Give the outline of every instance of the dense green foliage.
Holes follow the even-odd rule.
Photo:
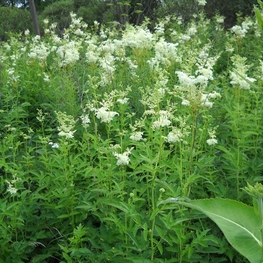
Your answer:
[[[185,201],[177,198],[168,199],[166,202],[174,203],[177,205],[183,205],[200,211],[206,215],[217,224],[224,234],[228,241],[237,251],[248,259],[252,263],[262,263],[263,258],[262,247],[262,221],[263,217],[262,210],[262,192],[259,198],[261,206],[259,210],[257,207],[249,206],[243,203],[234,200],[217,198]],[[261,193],[262,191],[262,184],[261,186]]]
[[[28,262],[98,262],[129,263],[154,262],[158,263],[227,262],[243,263],[248,261],[233,249],[213,222],[196,212],[188,210],[183,206],[159,205],[164,199],[180,197],[194,199],[215,197],[235,199],[246,203],[250,201],[247,194],[240,189],[249,184],[262,181],[263,137],[263,85],[262,34],[254,18],[240,18],[239,24],[225,31],[223,18],[218,15],[208,20],[202,12],[184,24],[182,18],[175,16],[162,18],[148,30],[148,19],[141,26],[110,24],[87,24],[72,12],[69,27],[58,33],[56,26],[43,20],[43,36],[31,36],[28,31],[21,35],[14,35],[0,45],[0,155],[0,261],[13,263]]]
[[[33,26],[32,25],[30,14],[28,10],[24,10],[16,8],[13,9],[4,7],[0,7],[0,18],[1,16],[0,25],[0,40],[4,41],[8,39],[10,34],[15,34],[20,32],[24,32],[25,30],[29,29],[32,31]]]
[[[253,5],[257,4],[257,0],[237,0],[233,1],[215,0],[207,0],[206,6],[199,5],[197,0],[182,0],[178,1],[170,0],[161,1],[157,0],[127,0],[125,1],[111,0],[104,1],[100,0],[34,0],[40,22],[46,19],[57,23],[57,33],[63,32],[65,27],[69,26],[70,14],[72,11],[82,18],[87,24],[92,25],[95,20],[102,24],[111,23],[115,21],[123,25],[127,22],[134,25],[140,25],[146,18],[150,19],[152,25],[162,18],[169,15],[175,15],[182,18],[185,23],[190,21],[193,15],[205,11],[206,17],[211,18],[218,14],[225,17],[225,27],[228,28],[234,25],[238,21],[239,17],[252,16]],[[29,9],[29,4],[28,0],[0,0],[0,6],[5,7],[9,10],[1,13],[1,24],[0,39],[4,40],[7,38],[6,29],[18,33],[23,32],[25,27],[32,28],[30,21],[30,14],[21,12],[20,13],[27,14],[27,18],[19,16],[20,19],[10,19],[17,16],[17,6],[20,9]],[[41,31],[43,27],[41,23]]]

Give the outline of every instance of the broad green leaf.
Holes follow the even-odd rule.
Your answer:
[[[259,26],[263,31],[263,16],[260,9],[256,7],[255,6],[254,10]],[[259,0],[257,1],[263,11],[263,2]]]
[[[216,223],[223,233],[230,244],[241,254],[245,257],[252,263],[262,263],[262,240],[260,231],[261,227],[261,221],[259,216],[255,212],[253,207],[237,201],[233,200],[216,198],[212,199],[191,200],[187,202],[172,198],[167,202],[175,202],[190,208],[196,209],[200,211],[206,215],[212,220]]]
[[[260,28],[263,29],[263,19],[260,9],[256,8],[254,8],[255,14]]]

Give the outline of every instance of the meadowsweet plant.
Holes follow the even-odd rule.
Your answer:
[[[235,198],[245,202],[247,197],[239,190],[249,184],[260,181],[262,176],[262,82],[262,61],[258,47],[262,39],[254,19],[245,18],[238,24],[225,32],[222,28],[223,18],[219,14],[213,19],[209,20],[201,13],[185,24],[180,17],[167,17],[150,26],[149,20],[138,26],[127,25],[121,29],[97,24],[90,27],[79,17],[72,13],[70,26],[59,36],[56,32],[56,25],[44,20],[44,36],[31,36],[28,31],[0,45],[0,139],[0,173],[0,210],[1,226],[0,261],[11,262],[219,262],[245,262],[244,258],[233,250],[221,233],[205,218],[201,228],[198,222],[200,215],[185,209],[183,205],[178,205],[176,210],[171,210],[171,204],[162,201],[170,197],[180,200],[215,197]],[[195,1],[201,10],[207,1]]]
[[[58,136],[63,137],[64,137],[67,139],[74,138],[74,134],[76,130],[73,130],[75,125],[75,121],[73,117],[65,114],[66,113],[59,112],[55,112],[59,123],[58,129],[59,131]]]

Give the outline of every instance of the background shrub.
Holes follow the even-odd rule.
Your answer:
[[[65,28],[68,28],[71,22],[70,13],[74,11],[74,6],[72,1],[70,0],[63,0],[61,1],[55,2],[52,4],[46,7],[39,17],[39,20],[42,21],[45,19],[48,19],[50,23],[57,23],[57,32],[61,35]]]
[[[5,7],[0,7],[0,18],[1,16],[0,23],[0,40],[4,41],[8,39],[8,34],[9,32],[16,33],[22,32],[26,30],[27,29],[32,29],[32,25],[30,13],[29,11],[25,9],[21,9],[14,7],[15,8]]]

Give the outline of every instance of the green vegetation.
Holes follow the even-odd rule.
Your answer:
[[[196,209],[207,215],[212,220],[217,224],[224,234],[228,241],[239,253],[243,255],[252,263],[261,263],[263,259],[262,250],[262,222],[263,216],[262,211],[262,185],[260,185],[261,194],[256,200],[256,210],[252,207],[240,202],[234,200],[214,198],[210,199],[193,200],[186,202],[176,198],[169,199],[165,202],[177,203],[177,204]],[[257,184],[255,189],[259,189],[259,184]]]
[[[97,20],[90,26],[74,13],[70,13],[69,27],[59,32],[53,20],[43,20],[43,36],[32,36],[29,31],[17,35],[13,33],[0,47],[0,152],[1,156],[0,163],[0,262],[20,263],[25,262],[80,262],[146,263],[227,262],[244,263],[249,261],[256,263],[244,252],[240,251],[216,224],[197,209],[189,209],[184,206],[196,208],[202,205],[200,199],[216,200],[208,214],[216,208],[222,212],[222,199],[240,208],[240,222],[248,222],[247,216],[242,219],[242,209],[251,203],[249,193],[253,195],[251,186],[258,185],[262,181],[263,159],[263,87],[262,32],[256,19],[248,17],[239,18],[239,23],[226,30],[223,17],[217,15],[209,19],[202,12],[185,22],[180,16],[167,16],[150,25],[147,19],[140,25],[101,24]],[[259,225],[256,216],[250,230]],[[182,200],[175,205],[166,201]],[[249,213],[254,215],[254,210],[249,206]],[[262,241],[255,229],[255,236]],[[200,209],[205,213],[206,205]]]
[[[233,26],[238,22],[240,17],[253,16],[253,6],[258,4],[257,0],[236,0],[234,1],[202,0],[128,0],[124,1],[114,0],[34,0],[40,22],[47,18],[51,22],[57,22],[57,33],[61,35],[65,28],[69,27],[70,16],[70,12],[76,13],[78,17],[82,17],[84,22],[91,26],[95,20],[108,26],[113,23],[118,23],[121,28],[127,23],[134,25],[141,25],[148,18],[151,22],[150,29],[161,19],[167,16],[173,16],[182,17],[184,23],[188,23],[194,15],[204,12],[206,17],[211,19],[216,15],[220,15],[225,17],[224,22],[224,27],[229,28]],[[28,28],[32,31],[31,20],[29,11],[29,0],[0,0],[0,7],[4,8],[0,10],[1,17],[0,26],[0,40],[6,40],[9,32],[21,33]],[[40,23],[41,31],[42,32],[43,27]]]

